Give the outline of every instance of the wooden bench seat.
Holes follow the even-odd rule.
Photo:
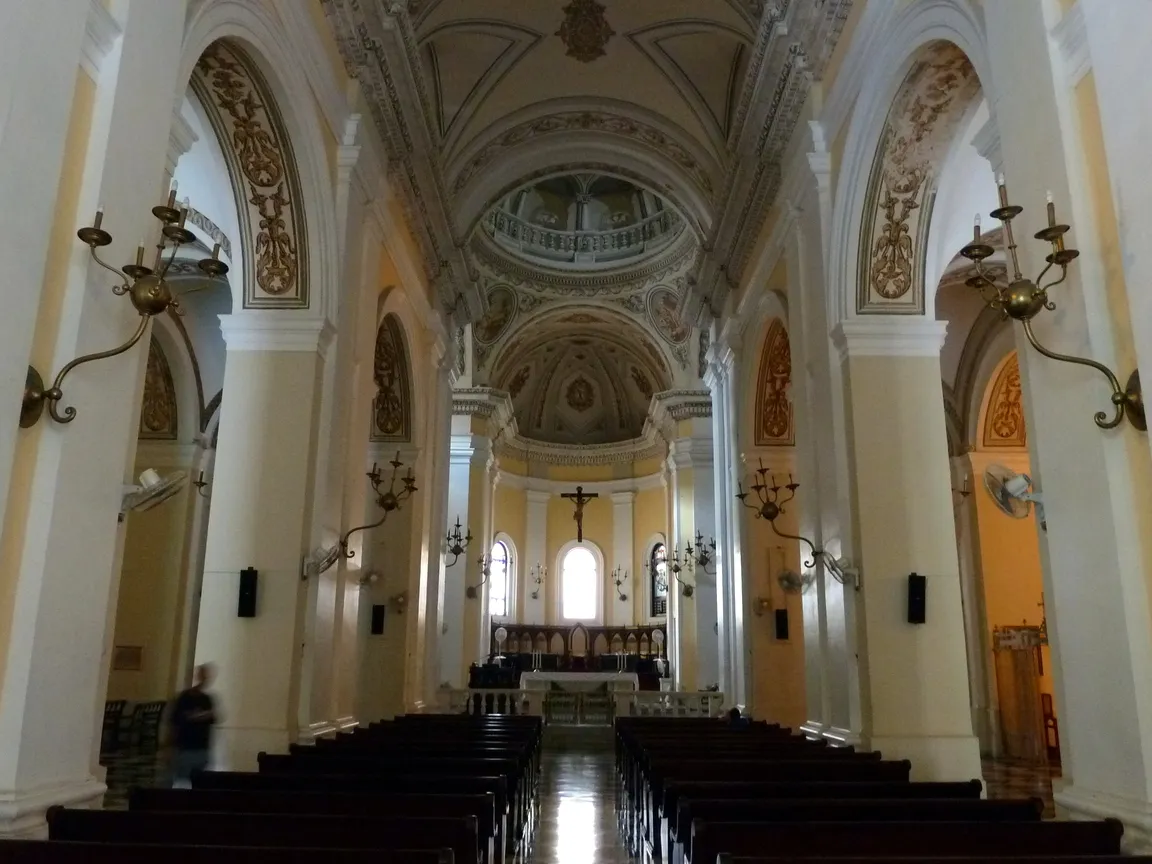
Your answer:
[[[686,864],[712,864],[720,853],[760,857],[769,852],[777,856],[837,857],[846,855],[891,858],[919,857],[945,854],[975,856],[992,855],[1025,857],[1039,855],[1119,855],[1123,828],[1119,820],[999,823],[991,822],[803,822],[785,823],[712,821],[697,819],[692,823],[690,843],[686,850]]]
[[[1025,857],[993,854],[977,857],[960,856],[916,857],[900,857],[900,864],[1026,864],[1097,864],[1152,864],[1152,856],[1063,855],[1056,853]],[[849,857],[823,858],[798,856],[760,857],[737,856],[721,853],[714,864],[886,864],[892,859],[885,857]]]
[[[268,847],[259,848],[194,845],[172,845],[132,844],[112,842],[77,842],[22,840],[0,840],[0,864],[131,864],[135,862],[154,862],[158,864],[316,864],[321,861],[325,864],[454,864],[452,852],[448,849],[429,850],[331,849]]]
[[[53,807],[46,812],[50,840],[107,841],[128,844],[248,846],[252,847],[283,846],[318,849],[451,849],[455,864],[480,864],[479,835],[475,818],[354,817],[283,814],[152,812],[105,811]]]
[[[469,795],[447,794],[417,794],[380,792],[344,793],[298,791],[164,789],[140,788],[130,792],[129,810],[133,812],[201,812],[307,814],[370,817],[383,816],[442,817],[471,816],[477,819],[483,862],[495,862],[502,838],[496,812],[495,796],[491,793]]]

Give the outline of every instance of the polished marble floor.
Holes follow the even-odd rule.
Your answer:
[[[627,864],[631,859],[618,834],[615,811],[616,792],[614,774],[614,759],[609,738],[609,748],[547,748],[543,754],[540,787],[540,819],[529,864]]]

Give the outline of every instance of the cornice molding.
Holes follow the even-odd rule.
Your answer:
[[[650,489],[660,488],[663,482],[661,472],[634,478],[622,478],[606,481],[584,481],[580,483],[585,492],[595,493],[602,497],[611,497],[614,503],[626,503],[616,500],[617,496],[629,496],[628,501],[633,501],[636,493]],[[499,482],[515,489],[524,489],[530,501],[546,501],[564,492],[572,491],[576,481],[534,478],[501,470],[499,474]]]
[[[1087,31],[1082,2],[1076,2],[1049,31],[1056,44],[1063,62],[1067,86],[1074,87],[1085,77],[1092,67]]]
[[[990,116],[983,126],[976,132],[971,141],[971,145],[975,148],[979,155],[989,162],[994,173],[998,175],[1001,171],[1003,163],[1000,132],[994,116]]]
[[[89,11],[79,65],[92,81],[97,81],[104,61],[123,31],[119,22],[105,6],[102,0],[90,0]]]
[[[284,29],[292,45],[294,53],[304,72],[322,114],[328,124],[330,133],[339,141],[342,137],[349,110],[349,102],[339,77],[341,70],[333,69],[329,60],[330,55],[307,7],[313,0],[278,0],[269,4],[284,23]]]
[[[860,317],[850,318],[836,325],[831,335],[838,352],[841,364],[850,357],[938,357],[944,342],[948,322],[929,319],[888,316],[878,316],[874,318]]]
[[[314,351],[325,357],[336,333],[334,326],[325,319],[301,318],[300,313],[264,311],[256,312],[245,311],[219,315],[221,332],[229,352],[239,351],[252,352],[307,352]]]

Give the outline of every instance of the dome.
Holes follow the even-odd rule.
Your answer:
[[[619,266],[643,260],[665,248],[684,230],[684,221],[655,194],[626,180],[603,174],[577,173],[551,177],[522,187],[509,195],[490,210],[483,224],[484,233],[501,249],[522,261],[551,268],[584,270]]]

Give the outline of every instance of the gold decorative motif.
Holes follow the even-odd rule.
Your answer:
[[[631,377],[637,388],[644,397],[650,399],[653,392],[651,384],[644,372],[638,368],[633,366],[630,370]]]
[[[984,448],[1025,448],[1028,444],[1022,398],[1022,386],[1017,354],[1013,351],[1003,362],[993,382],[987,404],[982,439]]]
[[[587,379],[581,376],[574,379],[567,385],[565,396],[568,406],[580,412],[588,411],[595,402],[593,386]]]
[[[924,56],[912,67],[892,104],[885,123],[870,181],[861,246],[859,311],[921,314],[924,308],[924,255],[933,191],[932,178],[947,150],[966,107],[979,91],[980,83],[965,53],[951,43],[936,42],[926,48]]]
[[[520,368],[508,384],[508,392],[511,398],[515,399],[519,394],[531,375],[532,368],[529,364]]]
[[[615,32],[608,23],[604,15],[605,7],[594,0],[572,0],[564,9],[565,19],[555,35],[560,37],[567,49],[567,55],[581,62],[587,63],[605,55],[605,46]]]
[[[231,42],[216,41],[201,55],[192,78],[193,88],[205,108],[228,163],[241,222],[242,243],[248,271],[245,283],[244,307],[308,307],[306,284],[306,247],[303,216],[298,207],[301,197],[289,140],[269,89],[253,62]]]
[[[668,286],[656,286],[649,293],[647,299],[648,313],[657,332],[668,342],[673,345],[682,345],[688,338],[692,329],[683,323],[679,314],[679,296]]]
[[[178,436],[178,419],[175,386],[167,359],[160,344],[153,337],[150,342],[139,427],[139,438],[151,440],[175,440]]]
[[[379,328],[376,343],[374,361],[374,379],[377,386],[377,393],[373,403],[373,423],[371,441],[400,441],[407,442],[411,440],[411,406],[409,384],[409,364],[402,329],[395,315],[390,314],[385,316]]]
[[[788,393],[791,376],[790,344],[788,334],[782,321],[777,318],[772,320],[765,337],[761,357],[757,386],[755,414],[755,440],[757,446],[794,446],[795,440],[792,405]]]
[[[517,313],[518,306],[516,293],[506,285],[497,285],[488,292],[488,310],[484,317],[474,326],[473,334],[477,342],[483,345],[490,345],[496,342],[505,332]]]

